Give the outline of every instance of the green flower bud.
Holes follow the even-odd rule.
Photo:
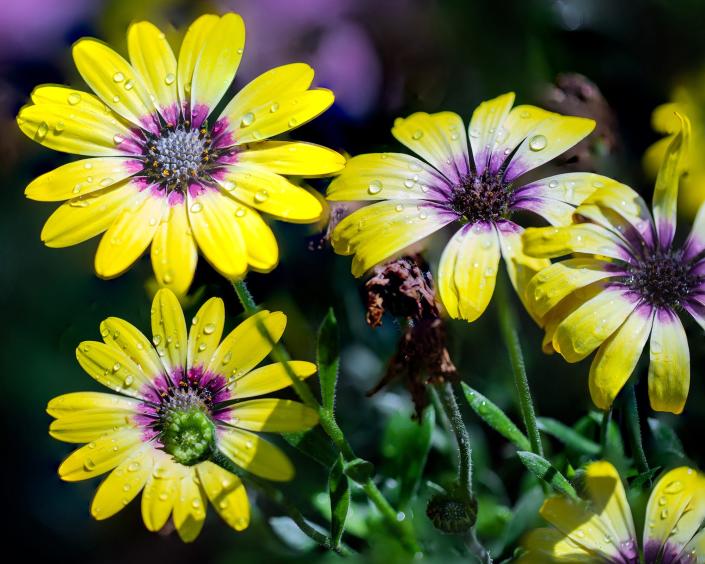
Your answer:
[[[202,462],[208,458],[215,443],[215,426],[206,413],[196,407],[192,407],[187,410],[170,410],[163,420],[161,438],[165,451],[181,464],[189,466]]]
[[[477,516],[477,503],[474,499],[468,502],[446,494],[437,494],[432,497],[427,505],[426,514],[433,524],[435,528],[445,533],[456,534],[461,534],[467,532],[474,526]]]

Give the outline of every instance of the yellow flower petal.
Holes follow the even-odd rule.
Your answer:
[[[553,114],[540,122],[528,133],[526,138],[519,146],[506,169],[505,180],[509,182],[521,175],[549,161],[568,150],[589,134],[595,128],[595,121],[591,119]]]
[[[152,194],[148,194],[131,206],[125,207],[101,239],[95,257],[95,266],[96,274],[102,278],[111,278],[123,273],[145,252],[152,240],[167,208],[166,198]]]
[[[306,190],[295,185],[285,178],[260,165],[250,164],[242,164],[228,167],[223,178],[219,182],[228,195],[249,206],[283,220],[291,222],[311,223],[316,221],[322,216],[323,208],[320,201]]]
[[[412,244],[439,230],[457,218],[452,214],[446,213],[430,205],[391,200],[372,204],[354,212],[343,219],[334,230],[331,241],[336,253],[345,255],[356,254],[351,267],[354,276],[360,276],[377,264],[393,256]]]
[[[65,247],[80,243],[97,235],[108,229],[126,206],[134,205],[142,200],[146,196],[140,193],[134,184],[127,182],[108,189],[75,198],[63,204],[49,217],[41,232],[41,239],[48,247]]]
[[[129,129],[132,125],[110,109],[96,96],[90,93],[64,86],[49,84],[44,84],[36,87],[31,94],[31,99],[34,104],[39,105],[56,104],[72,108],[77,108],[84,112],[92,113],[106,121],[112,122],[113,119],[125,127]]]
[[[140,392],[142,386],[150,386],[152,375],[146,375],[138,365],[123,351],[101,342],[93,341],[84,341],[76,348],[76,355],[80,365],[90,376],[100,383],[114,390],[139,399],[143,396]]]
[[[147,129],[153,133],[158,133],[159,129],[155,116],[156,109],[139,73],[121,56],[105,44],[94,39],[84,38],[73,45],[73,57],[77,68],[83,79],[104,102],[117,113],[137,126]]]
[[[521,238],[524,229],[510,221],[503,221],[496,224],[499,235],[501,251],[511,283],[524,306],[536,322],[540,324],[540,316],[532,308],[527,287],[534,275],[551,264],[549,260],[530,257],[523,252]]]
[[[502,140],[503,130],[502,126],[508,116],[515,99],[515,94],[510,92],[490,100],[484,101],[474,110],[469,127],[469,137],[476,168],[477,174],[483,174],[488,167],[497,142]]]
[[[188,343],[184,315],[180,304],[174,293],[167,289],[160,289],[154,296],[151,313],[151,324],[154,344],[164,367],[169,375],[175,375],[186,369],[187,349]]]
[[[569,362],[577,362],[585,358],[599,346],[620,327],[626,318],[635,308],[637,303],[627,290],[615,288],[607,288],[598,295],[585,303],[564,319],[557,328],[553,340],[554,348]]]
[[[664,249],[671,243],[675,234],[679,179],[684,170],[684,162],[688,155],[691,132],[691,124],[687,117],[678,114],[681,121],[681,128],[667,148],[664,159],[657,176],[653,197],[653,213],[660,245]]]
[[[187,366],[191,367],[206,366],[215,352],[222,336],[225,316],[225,310],[223,300],[219,298],[211,298],[201,306],[193,320],[189,330],[188,343]]]
[[[276,239],[271,229],[256,210],[243,206],[239,206],[235,213],[235,218],[238,223],[245,242],[248,263],[255,270],[261,272],[269,272],[277,266],[279,258],[279,251]]]
[[[464,135],[464,125],[461,118],[453,112],[441,112],[433,114],[419,112],[413,114],[406,118],[399,118],[395,120],[392,133],[396,139],[436,168],[454,183],[459,183],[462,177],[469,173],[469,155],[466,135]]]
[[[702,529],[699,533],[695,535],[682,551],[682,555],[690,558],[693,564],[705,564],[705,529]]]
[[[274,481],[290,481],[294,476],[294,467],[288,458],[279,448],[250,432],[238,429],[226,429],[218,436],[218,447],[239,466],[251,473],[263,478]]]
[[[246,529],[250,520],[250,509],[246,491],[241,481],[238,477],[210,462],[206,461],[197,466],[199,476],[203,487],[209,499],[219,514],[228,525],[238,531]]]
[[[234,79],[241,60],[245,42],[245,28],[242,18],[236,13],[226,13],[209,29],[195,64],[191,84],[191,108],[194,125],[198,127],[218,103]]]
[[[142,169],[142,163],[136,159],[112,157],[84,159],[68,163],[36,178],[25,188],[25,194],[28,198],[39,201],[60,201],[91,193],[113,185],[128,178]]]
[[[322,146],[311,143],[276,141],[264,141],[247,147],[237,155],[237,160],[242,163],[260,165],[278,174],[311,176],[326,175],[334,173],[343,169],[345,165],[345,158],[337,152]]]
[[[104,473],[114,468],[131,456],[134,450],[143,446],[141,430],[132,428],[130,429],[122,429],[110,434],[103,436],[73,452],[61,465],[58,470],[60,478],[66,481],[78,481],[94,477]]]
[[[589,383],[592,400],[598,408],[605,410],[609,409],[617,395],[629,378],[634,370],[649,336],[653,321],[653,314],[651,306],[641,306],[631,313],[622,326],[613,333],[600,347],[590,367]]]
[[[231,423],[239,428],[253,431],[272,432],[295,432],[308,429],[318,424],[318,415],[315,410],[299,402],[289,400],[270,398],[242,401],[231,407],[232,418]]]
[[[495,227],[489,223],[467,224],[455,234],[446,247],[441,258],[439,268],[439,293],[441,301],[451,317],[464,319],[471,322],[480,317],[488,305],[494,291],[500,254],[499,238]]]
[[[541,317],[554,307],[563,299],[575,290],[586,286],[594,282],[619,274],[610,269],[611,265],[603,261],[591,258],[572,258],[552,264],[535,275],[529,283],[526,292],[531,304],[531,310]]]
[[[148,338],[138,329],[128,322],[116,317],[109,317],[101,323],[100,328],[101,335],[106,344],[127,354],[141,369],[147,378],[154,379],[161,375],[163,370],[162,365],[157,354]]]
[[[195,240],[202,253],[211,265],[221,274],[227,278],[234,279],[240,278],[245,274],[248,265],[245,241],[239,224],[236,220],[236,215],[241,206],[221,193],[210,190],[197,196],[188,195],[188,216]]]
[[[530,131],[547,118],[556,115],[541,108],[529,105],[520,105],[515,107],[510,111],[497,135],[497,146],[492,152],[490,170],[493,173],[498,172],[507,158],[522,141],[524,141]]]
[[[271,341],[266,337],[267,333],[273,342],[278,342],[284,331],[286,324],[286,316],[282,313],[263,310],[251,316],[237,326],[221,343],[212,358],[208,366],[208,370],[225,376],[228,380],[241,377],[260,363],[272,350]]]
[[[212,14],[204,14],[195,20],[189,27],[185,35],[179,51],[177,71],[177,83],[178,93],[182,108],[186,108],[190,104],[192,84],[194,71],[207,40],[211,35],[213,30],[220,20],[219,16]]]
[[[529,551],[523,554],[516,560],[516,564],[544,564],[549,563],[584,564],[595,564],[596,558],[594,553],[575,543],[561,532],[551,528],[541,528],[530,531],[523,540],[521,545]]]
[[[157,109],[167,122],[175,125],[179,115],[178,95],[176,82],[177,61],[165,35],[155,26],[146,20],[130,25],[127,36],[127,43],[130,60],[156,101]]]
[[[650,525],[644,528],[644,548],[647,561],[657,561],[657,554],[661,562],[692,562],[678,559],[682,551],[688,553],[683,549],[693,538],[705,519],[705,476],[696,470],[688,467],[680,467],[669,471],[663,475],[653,489],[646,508],[645,521]],[[699,557],[705,557],[702,552]]]
[[[159,450],[153,451],[154,461],[153,470],[147,479],[142,497],[141,508],[143,520],[148,530],[155,532],[160,530],[166,523],[172,511],[176,499],[179,494],[178,490],[180,478],[183,473],[182,469],[172,462],[171,457]]]
[[[256,369],[244,375],[231,386],[231,389],[235,398],[239,399],[267,394],[287,387],[291,385],[291,381],[287,371],[282,363],[273,363]],[[312,363],[303,361],[289,361],[288,364],[298,378],[302,380],[312,375],[316,372],[316,365]]]
[[[443,200],[450,194],[451,187],[447,180],[431,166],[415,157],[399,153],[374,153],[355,156],[349,160],[341,174],[335,178],[328,187],[327,198],[334,201],[355,201],[393,199],[398,200],[415,200],[420,199]]]
[[[144,447],[122,462],[118,467],[114,469],[100,485],[91,504],[91,515],[98,520],[104,520],[114,515],[124,508],[129,502],[137,496],[144,486],[152,470],[153,464],[152,447]]]
[[[52,103],[22,107],[17,117],[18,126],[29,138],[51,149],[67,153],[99,157],[132,155],[141,153],[141,148],[129,130],[105,111],[102,115],[86,109],[81,105],[74,106]]]
[[[563,226],[571,224],[575,208],[567,203],[547,198],[542,198],[521,196],[516,198],[512,204],[513,209],[524,210],[534,213],[540,216],[551,225],[558,226]]]
[[[628,186],[613,181],[592,193],[583,203],[584,205],[595,204],[603,208],[614,211],[627,221],[628,225],[622,224],[622,232],[628,233],[626,227],[631,227],[636,231],[649,243],[653,242],[652,226],[653,222],[650,211],[641,196]],[[579,214],[584,214],[582,206],[575,211]]]
[[[97,409],[87,409],[68,415],[63,416],[52,422],[49,429],[49,435],[58,440],[71,443],[86,443],[94,441],[103,436],[122,428],[134,426],[133,417],[136,413],[136,406],[132,406],[128,409],[109,408]]]
[[[583,223],[560,227],[527,228],[522,237],[524,252],[531,256],[543,258],[552,258],[574,253],[595,254],[618,259],[627,262],[633,261],[630,252],[626,249],[624,240],[614,233],[601,226],[589,223]]]
[[[649,177],[655,178],[662,163],[667,150],[675,135],[669,135],[653,143],[645,152],[643,158],[643,165]]]
[[[523,196],[547,198],[567,203],[575,206],[579,205],[599,189],[615,186],[625,186],[612,179],[595,173],[571,172],[547,177],[520,187],[515,192],[516,197],[525,197]]]
[[[219,120],[227,120],[225,134],[232,144],[240,145],[260,141],[291,130],[302,125],[324,112],[335,101],[332,91],[323,88],[308,90],[313,77],[313,70],[307,65],[298,63],[273,69],[261,75],[245,86],[224,109]]]
[[[616,546],[621,542],[628,539],[615,539],[615,533],[606,515],[596,513],[582,503],[576,502],[564,497],[555,496],[546,500],[540,510],[541,516],[584,551],[594,555],[592,561],[602,562],[603,561],[612,562],[614,557],[619,555]],[[611,538],[616,544],[604,541]],[[611,486],[616,487],[615,483],[610,481]]]
[[[683,327],[677,315],[668,309],[659,309],[655,315],[650,343],[650,361],[648,377],[649,396],[652,409],[656,411],[664,411],[678,414],[682,412],[688,394],[690,379],[690,359],[687,338]]]
[[[598,461],[589,464],[586,468],[584,480],[586,489],[590,499],[592,508],[610,530],[610,537],[614,546],[619,546],[623,543],[631,543],[635,550],[635,541],[636,535],[631,510],[628,503],[624,487],[617,471],[613,465],[604,461]]]
[[[190,467],[184,474],[179,482],[179,494],[174,498],[173,522],[182,541],[188,543],[194,541],[199,535],[204,523],[206,514],[206,495],[198,481],[195,467]]]
[[[53,417],[57,418],[75,415],[85,411],[97,412],[100,411],[106,412],[113,411],[121,412],[124,416],[133,412],[139,403],[134,399],[109,393],[95,392],[75,392],[62,395],[52,399],[48,404],[47,409],[47,413]]]
[[[151,252],[151,260],[156,279],[162,287],[169,288],[179,296],[186,294],[192,282],[196,268],[198,256],[197,247],[190,228],[185,204],[169,205],[168,211],[165,211],[165,219],[160,223],[152,241]]]

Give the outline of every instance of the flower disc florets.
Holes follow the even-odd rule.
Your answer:
[[[454,187],[450,201],[450,207],[470,223],[474,223],[478,221],[497,221],[508,217],[512,200],[512,193],[511,186],[503,181],[500,175],[486,173],[478,175],[472,173],[463,177],[460,183]]]
[[[690,264],[683,260],[682,252],[674,251],[659,251],[642,259],[634,266],[629,269],[629,276],[626,284],[652,306],[678,308],[700,281],[698,277],[692,274]]]

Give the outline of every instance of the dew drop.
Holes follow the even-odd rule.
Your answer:
[[[419,130],[415,130],[412,135],[412,139],[417,140],[418,140],[422,138],[424,134],[423,131]]]
[[[49,127],[47,123],[43,121],[38,126],[36,134],[39,139],[41,139],[45,138],[49,130]]]
[[[248,112],[242,116],[241,121],[241,126],[246,127],[252,125],[252,124],[255,120],[255,116],[252,112]]]
[[[543,135],[535,135],[530,139],[529,144],[529,148],[533,151],[537,152],[542,150],[546,148],[547,144],[547,138]]]
[[[81,96],[78,92],[73,92],[68,95],[67,100],[68,104],[71,105],[77,105],[81,100]]]
[[[193,213],[199,213],[203,208],[202,204],[200,202],[196,202],[191,205],[190,210]]]
[[[280,107],[278,103],[274,102],[276,103],[272,103],[269,109],[270,113],[274,113],[278,111],[279,107]]]
[[[113,102],[115,103],[119,103],[120,101],[120,97],[118,95],[114,95],[112,99]]]
[[[170,85],[174,83],[176,79],[176,76],[172,73],[167,73],[164,79],[164,81],[166,85]]]
[[[134,87],[134,82],[131,80],[127,80],[124,86],[125,90],[129,91],[130,90]]]
[[[374,195],[378,194],[382,191],[383,187],[381,181],[377,180],[372,180],[368,186],[368,192],[369,194]]]
[[[295,118],[291,118],[288,122],[288,126],[290,127],[294,127],[298,124],[298,120]]]
[[[269,197],[269,193],[265,190],[260,190],[255,193],[254,197],[254,201],[257,203],[262,203],[266,201]]]
[[[131,463],[128,466],[128,471],[133,472],[135,472],[140,469],[141,466],[139,462],[136,461]]]
[[[236,210],[235,215],[236,217],[240,218],[245,216],[246,212],[246,211],[244,208],[240,207]]]
[[[209,335],[213,333],[215,331],[216,327],[215,323],[209,323],[204,326],[203,330],[204,334]]]
[[[116,134],[115,136],[114,134],[113,140],[116,145],[118,145],[123,142],[125,141],[124,137],[118,134]]]

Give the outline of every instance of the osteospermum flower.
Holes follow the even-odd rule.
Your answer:
[[[637,564],[642,561],[632,516],[623,485],[615,468],[608,462],[600,461],[588,465],[583,476],[587,502],[576,502],[563,497],[554,497],[545,501],[540,511],[541,516],[554,527],[534,530],[528,534],[523,543],[527,551],[516,562],[524,564],[542,564],[555,562],[576,563],[590,563]],[[701,529],[705,515],[705,475],[691,468],[681,467],[669,471],[662,476],[651,493],[646,510],[641,549],[644,564],[705,564],[705,530]]]
[[[271,341],[263,335],[265,329],[276,343],[287,325],[284,313],[260,311],[236,327],[221,343],[225,310],[221,298],[211,298],[200,308],[188,332],[180,304],[171,290],[163,289],[156,294],[152,308],[152,343],[132,324],[117,318],[107,318],[101,325],[102,342],[82,342],[77,349],[77,359],[88,375],[120,394],[81,392],[59,396],[50,402],[46,411],[55,418],[49,430],[53,438],[72,443],[88,443],[72,453],[61,465],[58,473],[63,480],[79,481],[111,472],[98,488],[90,510],[95,519],[105,519],[117,513],[142,490],[142,517],[148,530],[161,530],[172,512],[174,525],[183,541],[195,540],[203,526],[208,499],[223,519],[237,531],[249,526],[249,507],[245,489],[239,477],[208,460],[216,449],[248,472],[270,480],[289,481],[295,472],[291,463],[281,450],[252,432],[300,431],[314,426],[319,421],[315,411],[297,402],[279,399],[246,399],[285,388],[290,384],[284,364],[277,363],[255,368],[272,350]],[[292,360],[289,364],[299,378],[306,378],[315,372],[315,364]]]
[[[408,246],[452,223],[460,226],[445,249],[440,261],[438,283],[440,297],[450,316],[473,321],[486,309],[493,293],[500,256],[504,257],[513,284],[523,299],[523,286],[534,273],[547,265],[547,261],[528,257],[522,253],[520,238],[523,229],[512,220],[516,211],[531,211],[552,224],[567,223],[574,209],[594,188],[609,179],[589,173],[569,173],[524,183],[521,176],[558,156],[590,133],[595,124],[591,119],[563,116],[532,106],[518,106],[512,109],[514,94],[510,93],[482,103],[474,112],[469,127],[469,145],[461,117],[452,112],[416,113],[405,119],[396,119],[392,133],[399,141],[423,159],[401,153],[380,153],[360,155],[351,159],[342,173],[331,184],[327,194],[328,200],[355,200],[378,201],[344,218],[333,232],[332,243],[336,252],[347,255],[353,254],[352,273],[357,276]]]
[[[705,208],[701,208],[690,234],[682,248],[673,244],[676,227],[676,211],[681,161],[687,150],[689,123],[686,119],[680,132],[671,142],[658,175],[653,200],[653,218],[642,198],[628,186],[614,183],[599,189],[576,209],[572,226],[531,229],[524,234],[524,251],[533,256],[555,257],[577,252],[579,256],[556,263],[536,275],[526,290],[533,313],[544,317],[546,333],[544,344],[547,350],[555,349],[569,362],[581,361],[599,347],[590,369],[589,385],[593,401],[600,409],[607,409],[632,373],[650,336],[649,397],[654,410],[681,413],[687,398],[690,376],[690,360],[687,338],[678,314],[686,311],[705,329]]]
[[[315,118],[332,104],[334,96],[328,89],[309,89],[314,73],[308,65],[296,63],[269,70],[245,86],[217,116],[213,112],[233,80],[243,52],[245,29],[240,16],[230,13],[223,16],[203,15],[190,26],[181,46],[178,62],[165,36],[150,22],[135,23],[127,34],[130,63],[106,45],[94,39],[82,39],[73,46],[73,57],[80,74],[96,95],[61,86],[43,85],[32,91],[32,104],[21,109],[17,121],[22,131],[32,139],[54,150],[95,157],[71,162],[34,180],[26,189],[26,196],[39,201],[67,201],[48,219],[40,237],[51,248],[78,244],[105,231],[94,259],[98,276],[111,278],[125,271],[150,245],[153,268],[158,282],[180,294],[186,292],[194,276],[198,248],[219,273],[231,278],[241,277],[249,267],[259,271],[271,271],[278,262],[277,240],[259,212],[290,222],[313,222],[321,216],[323,206],[315,196],[280,175],[324,175],[342,169],[344,158],[332,150],[306,143],[266,140]]]
[[[681,180],[679,202],[678,208],[683,217],[694,218],[700,206],[705,200],[705,163],[702,158],[705,148],[705,129],[702,125],[705,121],[705,73],[700,73],[682,80],[672,93],[671,102],[659,106],[653,111],[651,120],[653,129],[665,136],[650,146],[644,154],[644,169],[655,179],[667,149],[673,138],[679,131],[680,123],[675,114],[676,112],[689,118],[692,125],[691,145],[685,158],[688,175]]]

